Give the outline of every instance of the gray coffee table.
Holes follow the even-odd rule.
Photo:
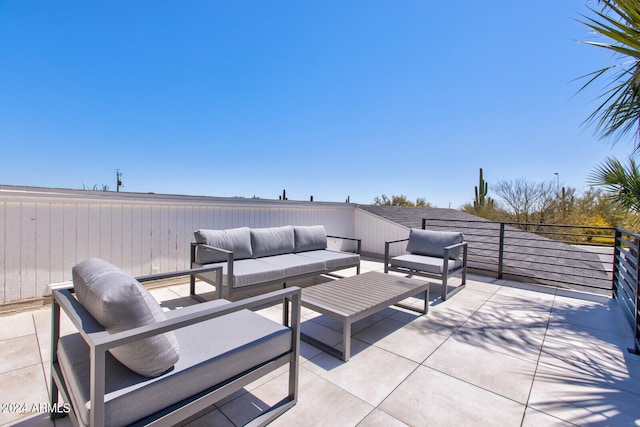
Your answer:
[[[342,322],[343,326],[342,352],[306,334],[301,334],[301,339],[347,362],[350,357],[351,325],[355,322],[378,312],[391,305],[395,305],[424,314],[428,314],[429,290],[429,282],[388,274],[375,272],[369,272],[358,275],[323,283],[302,289],[302,306],[323,314]],[[420,309],[405,305],[399,304],[399,302],[418,293],[424,293],[424,308]]]

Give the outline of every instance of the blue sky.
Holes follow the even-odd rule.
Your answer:
[[[536,182],[560,179],[560,184],[586,190],[589,173],[608,156],[627,157],[633,143],[602,140],[581,124],[595,107],[598,86],[576,95],[582,83],[577,78],[614,62],[610,54],[578,42],[594,38],[576,19],[588,12],[588,0],[529,1],[523,0],[439,2],[429,1],[55,1],[1,0],[0,9],[0,184],[88,189],[105,183],[115,190],[115,170],[122,170],[123,191],[197,195],[277,198],[286,188],[288,199],[325,201],[371,203],[376,195],[404,194],[411,200],[421,197],[436,206],[457,208],[472,201],[480,167],[490,185],[498,181],[522,178]]]

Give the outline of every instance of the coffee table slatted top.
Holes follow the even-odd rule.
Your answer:
[[[425,283],[414,279],[374,272],[358,275],[324,283],[304,289],[303,294],[304,305],[310,308],[328,309],[330,306],[330,312],[338,313],[345,317],[356,317],[361,313],[370,312],[372,308],[380,304],[389,305],[388,300],[398,300],[398,298],[407,298],[414,295],[424,289]]]
[[[301,339],[308,342],[345,361],[349,361],[350,349],[351,325],[355,322],[384,309],[391,305],[395,305],[424,314],[428,313],[429,289],[429,283],[414,279],[377,272],[370,272],[323,283],[302,289],[302,306],[333,318],[342,322],[343,330],[342,350],[340,351],[308,335],[301,333]],[[401,304],[401,301],[419,293],[424,293],[423,308],[421,309]]]

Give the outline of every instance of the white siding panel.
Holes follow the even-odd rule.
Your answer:
[[[129,271],[132,275],[139,276],[143,275],[147,272],[143,272],[143,257],[146,239],[144,235],[143,219],[144,207],[142,206],[132,206],[131,229],[131,255]]]
[[[63,282],[70,279],[70,273],[66,269],[70,269],[72,265],[66,265],[64,257],[64,241],[65,237],[64,228],[64,203],[50,203],[50,225],[49,234],[50,258],[49,260],[51,268],[50,279],[53,283]]]
[[[133,268],[132,260],[133,252],[133,207],[130,205],[121,205],[121,244],[119,249],[121,262],[120,267],[121,268],[126,271],[132,272]]]
[[[92,232],[91,227],[91,208],[88,204],[78,203],[76,207],[76,258],[74,261],[74,265],[90,257],[92,253],[91,251],[92,245],[91,237]]]
[[[89,224],[87,240],[88,244],[88,250],[87,257],[102,257],[101,248],[101,205],[88,205],[89,213]]]
[[[24,202],[21,208],[21,242],[20,246],[15,248],[20,250],[20,280],[22,288],[20,294],[21,299],[38,297],[36,290],[36,259],[35,255],[36,249],[36,207],[34,202]]]
[[[120,267],[124,266],[124,260],[122,250],[124,242],[123,241],[123,206],[120,204],[115,204],[111,206],[110,213],[110,236],[111,240],[110,244],[111,250],[111,255],[110,259],[113,264]]]
[[[21,263],[21,219],[21,203],[7,203],[5,210],[6,214],[5,233],[5,278],[6,282],[5,301],[15,301],[21,298],[21,273],[20,269]]]
[[[7,284],[6,273],[6,255],[7,251],[6,240],[6,205],[7,205],[4,201],[0,201],[0,303],[5,302],[5,297]]]
[[[382,257],[384,256],[385,242],[407,238],[410,230],[406,227],[382,218],[360,209],[355,209],[355,222],[356,232],[362,240],[362,252]],[[401,243],[391,245],[391,250],[390,255],[395,256],[404,252],[405,244]]]
[[[61,206],[63,218],[62,243],[62,251],[63,265],[67,266],[71,265],[72,266],[77,263],[77,226],[78,222],[77,217],[77,206],[74,202],[73,204],[64,204]],[[42,236],[38,235],[39,240]]]
[[[37,242],[35,250],[36,262],[35,270],[36,276],[36,285],[38,289],[43,289],[45,294],[48,294],[48,284],[52,282],[51,277],[51,261],[50,257],[51,247],[51,204],[46,202],[42,203],[38,202],[36,205],[36,234]]]

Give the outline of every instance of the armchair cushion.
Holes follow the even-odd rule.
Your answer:
[[[423,255],[409,254],[405,254],[392,258],[389,263],[393,267],[405,268],[422,272],[441,275],[444,273],[443,268],[444,263],[442,257],[431,257]],[[462,265],[462,259],[457,259],[453,260],[449,259],[447,262],[447,268],[449,272],[453,271]]]
[[[254,228],[250,229],[251,243],[254,258],[257,258],[294,252],[295,245],[294,240],[294,230],[293,226],[284,226],[282,227]]]
[[[243,259],[252,258],[253,254],[250,231],[249,227],[242,227],[233,229],[221,230],[200,229],[195,231],[194,235],[196,242],[234,252],[234,259]],[[227,257],[225,254],[212,251],[205,248],[198,248],[196,255],[196,262],[200,264],[206,264],[226,261]]]
[[[322,250],[327,248],[327,240],[325,228],[321,225],[315,226],[294,226],[295,242],[295,253],[316,250]]]
[[[444,248],[458,243],[462,243],[464,239],[463,233],[459,232],[451,232],[414,229],[410,229],[409,239],[406,250],[410,253],[419,255],[423,255],[443,258]],[[449,251],[449,259],[455,259],[459,257],[461,250],[459,247]]]
[[[107,262],[97,258],[90,258],[73,267],[72,272],[75,292],[80,303],[107,332],[114,333],[164,320],[166,316],[156,301],[138,281],[123,271]],[[145,377],[153,377],[161,374],[173,366],[179,360],[179,351],[177,341],[172,331],[111,349],[112,355],[131,370]]]

